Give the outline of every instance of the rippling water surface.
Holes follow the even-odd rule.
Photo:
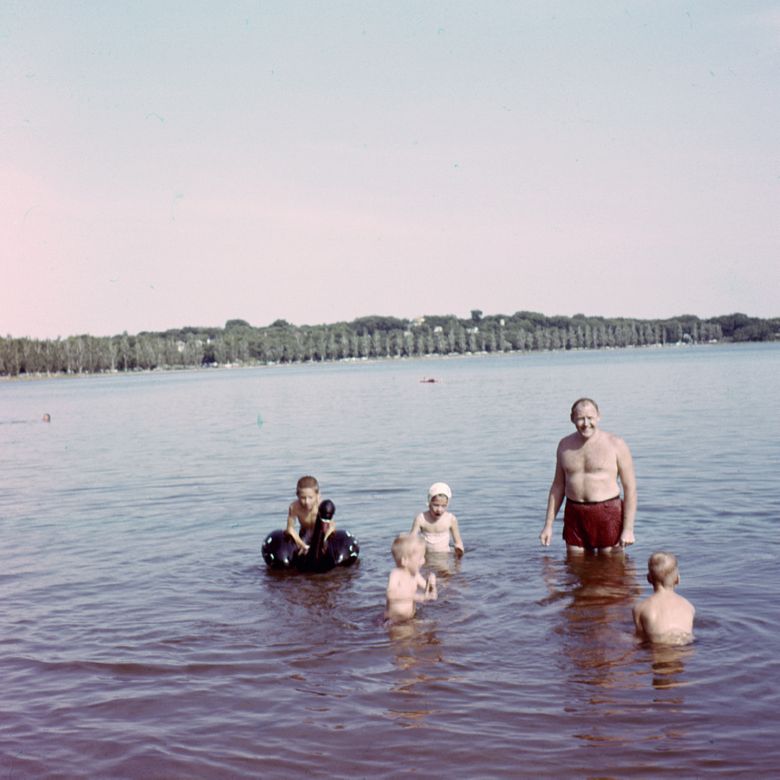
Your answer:
[[[777,397],[780,349],[772,345],[565,353],[8,382],[0,384],[0,681],[0,776],[78,778],[393,777],[773,777],[780,768],[777,617],[780,498]],[[639,488],[637,543],[626,556],[567,559],[558,518],[553,546],[538,546],[557,440],[569,432],[568,407],[581,394],[600,401],[603,427],[624,436],[634,452]],[[380,622],[392,540],[425,506],[426,488],[438,479],[451,483],[467,555],[439,566],[440,599],[423,607],[413,623],[387,630]],[[265,533],[283,525],[297,476],[313,472],[337,507],[336,520],[361,540],[360,565],[322,575],[283,576],[267,571],[258,552]],[[647,555],[660,547],[679,553],[683,594],[697,605],[696,642],[687,648],[651,649],[632,636],[631,604],[649,589],[644,579]]]

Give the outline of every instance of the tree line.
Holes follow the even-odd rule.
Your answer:
[[[780,318],[760,319],[738,313],[705,319],[690,314],[662,320],[592,317],[579,314],[569,317],[521,311],[511,315],[486,315],[475,309],[466,320],[452,315],[422,317],[412,320],[383,316],[370,316],[333,324],[295,326],[282,319],[258,328],[241,319],[229,320],[224,327],[194,327],[102,337],[83,335],[46,340],[0,336],[0,376],[43,374],[74,374],[254,364],[295,363],[353,359],[528,351],[614,348],[728,341],[769,341],[780,337]]]

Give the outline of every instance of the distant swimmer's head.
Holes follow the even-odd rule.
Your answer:
[[[648,560],[648,573],[647,577],[648,581],[651,585],[659,585],[670,589],[679,583],[679,575],[677,558],[673,553],[664,551],[659,551],[651,554]]]
[[[42,421],[45,422],[51,422],[51,417],[49,413],[44,413],[42,417]]]
[[[314,508],[319,503],[319,485],[317,479],[311,476],[303,476],[298,480],[296,488],[296,493],[299,503],[308,511]]]
[[[336,509],[335,504],[331,501],[326,499],[320,503],[318,511],[318,516],[322,519],[327,521],[332,519],[335,513]]]

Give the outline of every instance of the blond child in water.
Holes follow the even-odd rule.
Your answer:
[[[286,533],[293,539],[301,553],[307,552],[309,548],[309,542],[316,523],[320,501],[318,481],[312,476],[303,476],[298,480],[296,488],[296,500],[289,506],[286,529]],[[331,520],[323,520],[325,527],[324,541],[335,531],[335,522]],[[296,520],[300,526],[300,534],[296,526]]]
[[[464,548],[456,517],[448,510],[449,502],[452,497],[451,489],[446,483],[437,482],[430,487],[428,493],[428,510],[420,514],[414,519],[410,534],[422,533],[426,546],[427,552],[450,552],[450,536],[454,542],[455,552],[458,557],[464,555]]]
[[[390,574],[387,585],[385,619],[393,622],[397,622],[410,619],[415,615],[416,603],[437,599],[436,574],[430,573],[426,579],[419,573],[425,559],[425,543],[418,535],[401,534],[394,541],[391,549],[396,566]]]
[[[671,552],[655,552],[649,557],[647,580],[653,587],[654,593],[633,608],[633,616],[637,634],[654,643],[673,644],[685,644],[693,640],[693,624],[695,609],[689,601],[675,592],[675,587],[680,581],[677,559]]]

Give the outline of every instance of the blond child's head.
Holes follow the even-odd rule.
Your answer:
[[[669,588],[674,587],[679,581],[678,564],[676,556],[672,553],[664,551],[660,551],[652,553],[648,560],[648,582],[654,586],[658,585]]]
[[[391,549],[394,560],[398,567],[406,568],[407,562],[418,555],[421,551],[424,560],[425,548],[425,542],[420,536],[416,534],[403,533],[398,535],[392,544]]]

